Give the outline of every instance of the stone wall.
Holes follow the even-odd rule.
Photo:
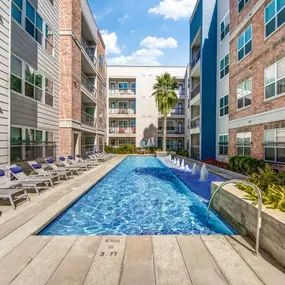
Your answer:
[[[231,185],[227,185],[217,193],[212,205],[213,209],[221,216],[232,226],[236,229],[239,234],[248,236],[255,241],[257,220],[257,208],[251,204],[251,202],[243,199],[245,193],[239,190],[235,187]],[[260,246],[269,253],[283,266],[285,266],[285,214],[277,210],[271,210],[264,207],[262,214],[262,224],[260,234]],[[212,195],[220,183],[212,183],[212,190],[211,188]]]

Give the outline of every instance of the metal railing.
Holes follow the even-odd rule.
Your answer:
[[[191,68],[192,70],[200,59],[201,52],[199,49],[193,58],[193,60],[191,62]]]
[[[173,110],[172,108],[171,115],[185,115],[185,109],[183,108],[174,108]]]
[[[191,129],[193,129],[199,127],[200,127],[200,117],[197,117],[191,120]]]
[[[262,213],[262,195],[261,191],[256,185],[251,183],[247,181],[236,179],[232,179],[234,180],[227,181],[221,184],[215,191],[212,196],[208,206],[208,220],[209,218],[209,211],[211,207],[211,205],[215,197],[219,190],[223,188],[225,185],[232,184],[236,184],[238,183],[247,185],[251,187],[257,192],[258,198],[258,205],[256,229],[256,239],[255,254],[258,255],[259,255],[260,232],[262,221],[261,215]]]
[[[84,73],[81,73],[81,82],[84,87],[95,97],[96,95],[96,87],[94,85],[87,77]]]
[[[185,96],[186,95],[186,91],[185,88],[180,88],[182,89],[179,89],[175,91],[178,96]]]
[[[191,94],[191,99],[195,98],[200,92],[200,83],[199,83],[192,89]]]
[[[90,46],[83,36],[82,34],[81,39],[81,43],[85,51],[93,63],[96,64],[95,48]]]
[[[125,128],[115,127],[110,127],[109,130],[109,134],[136,134],[136,127]]]
[[[183,135],[185,132],[184,126],[180,127],[182,128],[178,127],[172,128],[167,128],[167,134],[176,134],[181,135],[179,134]],[[163,129],[161,128],[158,129],[158,134],[163,134]]]
[[[112,96],[132,96],[136,95],[136,89],[117,89],[115,90],[109,90],[109,95]]]
[[[93,116],[83,111],[81,111],[81,120],[82,124],[87,125],[91,127],[96,127],[96,118]]]
[[[109,114],[124,114],[129,115],[136,114],[136,111],[133,109],[122,109],[118,108],[120,109],[109,109]]]

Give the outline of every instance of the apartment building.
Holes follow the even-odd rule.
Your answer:
[[[249,155],[253,157],[260,158],[272,163],[285,163],[285,48],[285,2],[281,0],[253,0],[249,1],[241,0],[230,0],[230,52],[229,103],[229,156],[238,155]]]
[[[216,87],[217,83],[216,76],[217,50],[217,9],[216,0],[198,0],[194,10],[190,19],[190,70],[189,74],[190,82],[190,102],[189,106],[190,110],[190,146],[189,148],[190,156],[196,159],[201,159],[212,158],[216,156]]]
[[[104,149],[105,125],[106,75],[105,52],[105,46],[95,21],[87,0],[77,1],[73,1],[73,5],[70,5],[70,1],[61,0],[60,19],[60,139],[60,153],[63,155],[80,153],[85,154],[85,152],[97,148]]]
[[[227,162],[228,160],[228,134],[229,100],[229,47],[230,21],[229,4],[229,0],[217,0],[217,60],[216,67],[217,71],[216,76],[217,80],[216,99],[216,160]]]
[[[162,147],[162,116],[159,114],[154,96],[152,96],[153,92],[153,86],[156,81],[156,76],[160,76],[167,72],[176,78],[179,88],[177,91],[178,100],[176,105],[172,111],[167,122],[167,148],[170,150],[184,149],[185,145],[185,106],[186,102],[185,89],[185,67],[145,66],[108,66],[108,96],[107,105],[108,119],[107,123],[108,131],[108,136],[107,144],[111,146],[119,146],[125,144],[132,144],[137,147],[152,146]]]
[[[0,29],[1,33],[0,42],[0,101],[0,166],[6,164],[10,160],[9,147],[9,137],[10,131],[9,127],[10,113],[9,84],[10,64],[9,65],[10,45],[10,2],[5,2],[1,1],[0,6]]]

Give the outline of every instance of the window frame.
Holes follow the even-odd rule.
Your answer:
[[[264,69],[264,99],[265,103],[267,101],[276,99],[281,97],[285,95],[285,92],[281,93],[282,94],[277,94],[278,88],[278,82],[283,79],[284,80],[285,80],[285,76],[278,79],[277,80],[278,74],[278,63],[282,61],[284,61],[284,65],[285,63],[285,57],[283,57],[283,58],[277,61],[271,65],[269,66]],[[275,74],[274,75],[275,77],[274,82],[272,82],[268,84],[266,84],[265,79],[265,71],[271,67],[274,66],[274,70]],[[266,97],[266,87],[274,83],[275,93],[275,95],[271,97],[267,98]]]
[[[229,53],[223,57],[220,61],[219,70],[220,72],[219,73],[220,81],[224,79],[225,77],[229,75],[229,70],[230,62]],[[221,70],[221,62],[224,61],[224,66]],[[228,58],[228,63],[229,64],[225,65],[226,59],[227,56]],[[221,72],[224,71],[224,74],[222,78],[221,76]],[[228,67],[228,71],[226,75],[226,67]]]
[[[219,99],[219,112],[220,110],[219,114],[219,118],[222,118],[229,115],[229,94],[228,94],[221,96]],[[227,96],[228,100],[228,101],[227,105],[223,105],[221,108],[221,101],[225,102],[225,99]],[[221,117],[221,109],[225,110],[224,111],[224,113]],[[226,114],[226,108],[228,108],[228,112]]]
[[[237,63],[241,62],[244,59],[249,55],[251,54],[252,50],[252,37],[253,35],[252,22],[239,36],[237,39]],[[251,36],[249,40],[247,41],[245,41],[245,35],[247,31],[250,27],[251,31]],[[246,45],[250,42],[251,42],[251,46],[250,50],[246,55],[245,53],[245,49]],[[244,37],[244,42],[241,48],[239,48],[239,39],[242,37]],[[244,50],[244,54],[242,58],[240,60],[239,57],[239,52],[242,50]]]
[[[244,9],[250,0],[242,0],[237,0],[237,11],[239,15]],[[243,1],[244,5],[243,3],[243,6],[241,10],[239,10],[239,3],[242,2]]]
[[[226,134],[219,134],[219,139],[218,143],[219,147],[218,155],[227,156],[228,156],[228,151],[229,139],[229,135],[228,133]],[[220,139],[222,136],[224,140],[225,138],[226,136],[227,138],[227,142],[222,143]],[[223,149],[223,153],[220,152],[220,148],[222,147]],[[225,150],[227,150],[226,152],[225,154]]]
[[[129,89],[129,83],[127,82],[118,82],[118,88],[119,92],[122,91],[128,91]],[[124,89],[120,88],[120,84],[127,84],[127,88],[122,88]]]
[[[264,9],[264,36],[265,40],[269,38],[270,37],[281,28],[284,26],[285,22],[285,20],[278,28],[278,13],[279,15],[284,8],[285,10],[285,6],[278,11],[278,0],[272,0]],[[274,16],[272,17],[266,22],[266,10],[269,5],[271,5],[272,1],[275,1],[275,7]],[[274,20],[275,28],[273,32],[272,32],[268,35],[266,35],[266,28],[267,24],[269,24],[273,19],[274,17]]]
[[[22,4],[22,8],[20,8],[14,0],[12,0],[11,3],[11,18],[18,23],[18,24],[22,26],[23,22],[23,18],[24,4],[24,2],[23,4],[24,0],[21,0]],[[21,22],[19,23],[12,15],[13,4],[15,6],[17,10],[19,10],[21,17],[20,16]]]
[[[49,54],[54,57],[54,49],[55,51],[54,44],[54,34],[52,29],[50,29],[50,27],[45,21],[45,30],[44,35],[45,45],[44,47],[48,54]],[[52,43],[48,38],[48,30],[52,31],[52,35],[53,35],[52,39]],[[48,46],[48,42],[52,48],[52,52],[49,52],[48,48],[47,48]]]
[[[17,93],[15,94],[24,95],[22,94],[25,88],[23,85],[24,84],[23,75],[24,70],[23,69],[23,60],[21,59],[17,56],[12,53],[11,52],[11,57],[13,56],[15,58],[20,61],[21,65],[21,77],[19,77],[19,75],[14,74],[12,71],[12,60],[11,60],[10,77],[10,87],[11,91]],[[21,92],[17,91],[13,89],[12,88],[11,84],[12,80],[11,79],[11,75],[15,76],[16,77],[21,80]]]
[[[45,100],[44,104],[50,107],[54,107],[54,81],[49,78],[50,77],[45,76],[44,79],[44,102]],[[53,101],[52,105],[46,103],[46,94],[47,94],[53,97]],[[52,83],[52,93],[48,92],[47,89],[47,83],[46,85],[47,80],[51,81]]]
[[[229,14],[229,10],[228,10],[223,18],[220,22],[220,43],[222,43],[225,39],[228,35],[229,37],[230,23]],[[227,17],[228,19],[228,23],[229,24],[225,25],[225,21]],[[221,26],[224,21],[224,28],[222,31]],[[222,39],[222,34],[224,31],[224,36]],[[226,27],[228,27],[228,32],[227,30]],[[226,34],[226,30],[227,32]]]
[[[285,142],[283,143],[279,143],[284,145],[280,147],[278,147],[277,136],[278,131],[285,131],[285,128],[278,128],[276,129],[272,129],[264,130],[264,160],[269,162],[276,163],[284,164],[284,162],[281,162],[276,159],[278,158],[277,151],[279,149],[285,149]],[[274,160],[270,160],[266,159],[266,148],[274,149]],[[272,131],[274,132],[274,141],[270,142],[271,141],[267,142],[265,141],[266,133]]]
[[[24,94],[22,94],[26,97],[30,98],[38,102],[39,102],[43,103],[44,91],[44,82],[43,82],[45,77],[44,77],[42,73],[39,72],[28,64],[28,63],[25,62],[25,78],[24,85],[25,83]],[[26,77],[26,68],[28,67],[34,71],[34,78],[33,83],[27,80]],[[26,95],[26,90],[27,92],[26,85],[27,83],[33,87],[33,98]],[[36,76],[39,75],[41,76],[41,88],[36,85]],[[41,100],[36,99],[36,89],[42,90],[41,91]]]
[[[237,102],[236,106],[237,110],[242,110],[248,108],[250,108],[252,105],[252,94],[253,84],[253,80],[251,76],[250,78],[249,78],[237,85]],[[238,87],[241,85],[243,85],[242,91],[243,90],[244,92],[245,88],[244,89],[245,84],[249,81],[251,81],[251,93],[249,94],[244,95],[239,98],[238,95]],[[250,95],[251,95],[251,104],[246,106],[245,105],[245,98]],[[238,100],[240,99],[243,98],[243,107],[239,108],[238,104]]]
[[[242,133],[237,133],[236,136],[236,151],[237,155],[241,155],[239,154],[238,153],[238,148],[242,148],[243,149],[243,153],[242,156],[245,156],[245,148],[249,148],[249,152],[250,152],[249,156],[251,156],[251,151],[252,137],[252,133],[250,132],[240,132]],[[250,134],[250,140],[249,144],[245,144],[244,139],[245,141],[246,135]],[[241,144],[238,143],[238,135],[242,135],[241,134],[243,135],[243,143]]]

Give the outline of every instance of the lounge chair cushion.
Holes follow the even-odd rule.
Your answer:
[[[42,168],[41,164],[32,164],[32,167],[35,169],[41,169]]]
[[[0,177],[6,176],[5,175],[5,171],[0,169]]]
[[[10,168],[10,171],[15,174],[20,173],[23,171],[21,167],[17,166],[18,167],[14,167]]]
[[[69,155],[71,156],[68,156],[69,159],[73,160],[73,156]]]
[[[65,158],[63,157],[59,157],[59,160],[64,161],[65,161]]]
[[[52,163],[50,164],[54,163],[54,160],[52,158],[50,158],[46,159],[47,164],[48,163]]]
[[[79,154],[76,155],[77,158],[81,158],[81,155]]]

